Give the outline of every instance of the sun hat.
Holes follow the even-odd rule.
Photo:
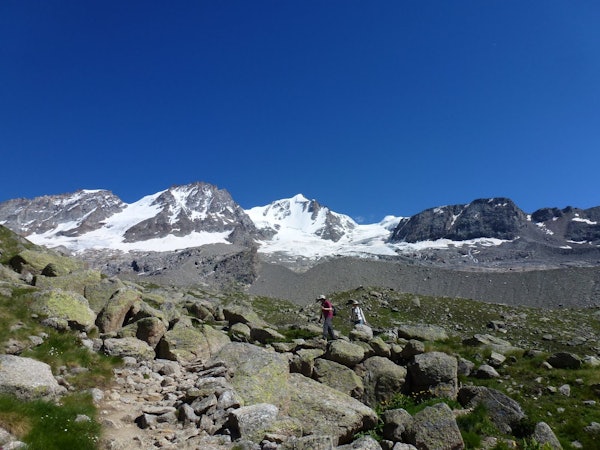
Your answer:
[[[360,303],[356,300],[352,300],[352,304],[354,305],[358,305]]]
[[[325,295],[321,295],[315,300],[318,301],[326,300],[326,299]]]

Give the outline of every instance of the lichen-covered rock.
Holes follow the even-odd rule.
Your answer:
[[[152,348],[156,347],[164,335],[167,331],[167,326],[163,321],[156,317],[148,317],[139,320],[122,328],[118,333],[118,337],[134,337],[148,343]]]
[[[84,263],[74,258],[63,256],[50,251],[38,251],[31,249],[27,249],[22,251],[11,259],[9,263],[13,269],[20,273],[24,270],[30,269],[36,274],[40,274],[45,267],[52,263],[58,275],[63,275],[75,271],[84,269]]]
[[[479,346],[490,349],[504,355],[511,352],[520,352],[524,351],[520,348],[512,345],[510,342],[492,335],[486,334],[475,334],[473,337],[463,340],[463,344],[471,346]]]
[[[116,291],[97,316],[96,323],[101,332],[105,333],[116,332],[123,326],[127,315],[132,314],[134,305],[141,301],[141,295],[139,291],[126,288]]]
[[[256,312],[249,306],[237,304],[234,304],[223,307],[223,312],[225,319],[231,324],[240,322],[248,325],[251,327],[265,327],[269,325],[266,322],[258,316]]]
[[[546,446],[553,450],[562,450],[562,446],[553,431],[547,423],[543,422],[540,422],[536,424],[532,438],[533,437],[536,441],[536,442],[542,446]]]
[[[113,295],[117,291],[125,286],[123,282],[117,278],[102,278],[99,282],[87,284],[84,289],[84,295],[88,300],[90,307],[98,314]]]
[[[79,270],[55,277],[36,276],[33,284],[42,289],[61,289],[79,293],[79,294],[84,295],[86,285],[98,283],[101,279],[101,272],[89,269],[91,270]]]
[[[351,369],[333,361],[319,358],[314,361],[314,369],[312,378],[335,389],[357,399],[362,399],[364,392],[364,387],[362,379]]]
[[[365,356],[365,351],[362,346],[340,339],[329,342],[324,358],[340,363],[340,364],[351,368],[355,366],[363,360]]]
[[[211,358],[207,364],[212,365],[222,363],[234,372],[231,382],[237,392],[244,401],[245,405],[261,403],[269,403],[278,406],[287,404],[289,400],[287,393],[287,387],[289,375],[288,362],[287,358],[281,354],[250,344],[234,342],[224,346],[220,351]]]
[[[370,429],[376,425],[378,419],[376,412],[361,402],[337,390],[296,373],[291,373],[287,385],[289,398],[288,402],[279,406],[281,411],[291,417],[300,420],[305,434],[311,434],[327,436],[331,436],[334,445],[349,443],[357,433]]]
[[[72,292],[56,289],[39,291],[32,294],[33,301],[31,305],[32,312],[54,319],[65,320],[70,328],[88,331],[93,328],[96,317],[95,313],[89,308],[88,301],[82,295]]]
[[[111,338],[104,340],[103,346],[103,350],[107,355],[121,357],[132,357],[138,360],[150,360],[154,359],[155,355],[154,349],[147,343],[134,337],[125,337],[123,338]]]
[[[234,431],[233,434],[235,437],[254,442],[261,442],[267,432],[275,422],[278,416],[279,410],[275,405],[262,403],[239,408],[234,410],[230,414],[230,422]]]
[[[176,360],[181,362],[199,359],[203,361],[207,360],[217,353],[225,346],[231,342],[227,334],[206,324],[196,327],[178,323],[170,330],[166,332],[156,347],[157,357],[163,359]]]
[[[444,403],[438,403],[438,404],[428,407],[415,414],[412,421],[404,432],[405,442],[409,443],[420,449],[453,450],[460,450],[464,448],[464,442],[452,410]]]

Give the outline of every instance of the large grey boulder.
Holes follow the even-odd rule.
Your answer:
[[[279,413],[279,409],[275,405],[262,403],[234,409],[230,414],[230,421],[233,433],[236,439],[242,439],[257,442],[261,442],[265,434],[271,427],[276,420]]]
[[[504,355],[511,352],[524,352],[521,348],[514,346],[508,341],[489,334],[476,334],[471,337],[463,340],[463,344],[471,346],[477,346],[490,349]]]
[[[287,359],[284,355],[247,343],[232,342],[222,347],[208,362],[207,366],[222,364],[233,372],[231,383],[238,394],[243,400],[245,406],[261,403],[268,403],[278,406],[285,405],[289,400],[287,389],[289,374],[289,364]]]
[[[547,423],[543,422],[540,422],[536,424],[533,435],[532,437],[542,446],[546,446],[553,450],[562,450],[562,446],[553,431]]]
[[[132,357],[138,360],[151,360],[155,358],[155,351],[148,343],[134,337],[125,337],[123,338],[110,338],[104,340],[102,349],[106,355],[121,357]]]
[[[513,429],[526,415],[520,406],[516,401],[497,390],[481,386],[464,386],[459,390],[457,398],[462,406],[468,408],[472,408],[482,403],[486,408],[490,419],[502,433],[511,434]]]
[[[365,351],[362,346],[343,340],[340,339],[329,342],[324,358],[334,361],[351,368],[355,366],[363,360],[365,356]]]
[[[184,321],[178,323],[170,330],[165,333],[156,347],[157,358],[173,360],[184,362],[198,359],[203,361],[207,360],[217,353],[225,346],[231,342],[229,336],[225,333],[209,325],[205,324],[195,327]]]
[[[280,406],[281,410],[289,416],[300,421],[305,434],[310,434],[330,436],[334,445],[343,444],[351,442],[355,434],[373,428],[378,420],[376,412],[361,402],[337,390],[296,373],[291,373],[288,384],[289,403]]]
[[[141,302],[141,293],[136,290],[124,288],[115,292],[108,301],[97,316],[96,323],[101,332],[105,333],[116,332],[125,324],[125,320],[128,315],[132,315],[134,311],[134,304]]]
[[[398,327],[397,332],[399,338],[409,339],[417,339],[423,341],[432,341],[447,340],[449,336],[446,330],[439,326],[427,324],[419,324],[415,325],[409,324],[405,324]]]
[[[398,393],[403,391],[406,383],[407,371],[405,367],[398,365],[385,357],[374,356],[364,361],[361,365],[362,376],[365,390],[363,401],[368,405],[374,407],[380,402],[390,400]]]
[[[440,397],[452,399],[456,399],[458,388],[458,384],[457,373],[458,363],[456,358],[445,353],[441,352],[427,352],[414,357],[413,361],[407,366],[409,379],[410,390],[414,393],[421,397]]]
[[[312,378],[316,359],[322,356],[326,352],[322,349],[316,348],[310,348],[306,349],[300,349],[291,357],[290,364],[290,371],[293,372],[300,373],[305,376]]]
[[[402,437],[407,427],[412,421],[412,416],[404,409],[399,408],[385,411],[382,416],[383,424],[383,437],[391,441],[402,441]]]
[[[163,321],[156,317],[147,317],[125,326],[126,327],[121,328],[117,334],[118,337],[135,337],[149,344],[152,348],[156,347],[167,330],[167,326]]]
[[[347,394],[356,399],[362,399],[364,392],[364,387],[362,379],[351,369],[333,361],[319,358],[314,361],[314,368],[312,378],[331,387]]]
[[[335,450],[382,450],[381,446],[375,439],[370,436],[363,436],[349,444],[338,446]]]
[[[29,358],[12,355],[0,355],[0,394],[9,394],[23,400],[33,400],[37,399],[52,400],[57,398],[66,392],[65,388],[59,385],[57,381],[52,374],[50,366],[45,363]]]
[[[460,450],[464,448],[464,442],[452,410],[444,403],[439,403],[414,414],[412,422],[408,425],[404,434],[405,442],[413,445],[419,449],[454,450]]]

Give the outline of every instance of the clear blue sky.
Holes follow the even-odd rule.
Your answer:
[[[1,177],[0,200],[73,192],[79,189],[109,189],[128,203],[172,186],[204,180],[227,190],[244,209],[300,193],[363,223],[377,222],[387,215],[408,216],[434,206],[465,203],[477,198],[507,196],[526,212],[549,206],[587,208],[600,205],[600,9],[599,1],[356,1],[352,0],[302,1],[116,1],[1,0],[0,5],[0,121]]]

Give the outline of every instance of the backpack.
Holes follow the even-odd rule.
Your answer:
[[[337,314],[337,310],[335,306],[333,304],[332,306],[332,310],[333,316],[336,316]]]

